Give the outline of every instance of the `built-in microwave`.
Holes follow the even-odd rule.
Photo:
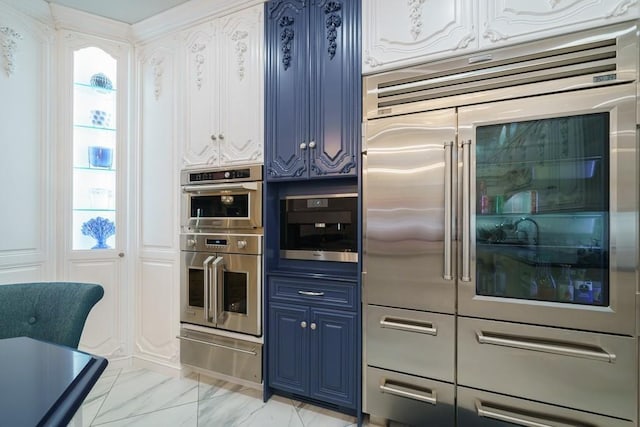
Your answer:
[[[341,194],[293,196],[288,196],[280,200],[280,254],[281,258],[294,259],[345,262],[358,262],[357,232],[358,195],[354,193]]]

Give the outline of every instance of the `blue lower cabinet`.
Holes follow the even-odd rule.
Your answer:
[[[356,401],[356,389],[355,385],[357,364],[356,359],[356,314],[330,310],[311,309],[312,322],[310,326],[310,361],[311,387],[310,394],[312,398],[348,407],[355,407]]]
[[[269,362],[269,385],[274,388],[298,394],[309,395],[309,363],[308,359],[309,347],[309,341],[306,327],[308,323],[309,313],[308,308],[300,308],[278,304],[271,304],[269,312],[268,342]]]
[[[271,303],[269,310],[269,322],[267,344],[269,359],[268,383],[271,388],[295,394],[347,408],[356,408],[357,347],[356,336],[357,314],[353,313],[327,309],[320,309],[291,304]]]

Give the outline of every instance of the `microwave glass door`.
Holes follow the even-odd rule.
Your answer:
[[[477,127],[475,146],[476,170],[475,188],[476,256],[476,293],[480,295],[604,306],[608,306],[609,188],[609,112],[602,112],[531,120],[519,120]]]
[[[213,195],[191,195],[190,217],[195,218],[249,218],[249,198],[248,194],[227,194],[222,193]]]
[[[458,292],[459,312],[463,315],[614,333],[631,333],[634,329],[638,234],[637,138],[635,120],[635,85],[620,85],[463,107],[458,110],[461,167],[461,245],[462,272]]]

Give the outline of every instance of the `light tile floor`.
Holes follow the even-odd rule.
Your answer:
[[[261,391],[195,374],[182,378],[172,377],[144,369],[127,368],[123,369],[107,369],[95,385],[82,406],[83,427],[92,426],[117,427],[125,426],[146,427],[269,427],[355,427],[357,418],[279,396],[273,396],[264,404]]]

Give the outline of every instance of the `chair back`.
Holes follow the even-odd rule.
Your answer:
[[[70,347],[77,348],[88,315],[92,308],[104,295],[104,288],[98,284],[69,282],[36,282],[0,285],[0,338],[8,338],[20,336],[25,336]]]

